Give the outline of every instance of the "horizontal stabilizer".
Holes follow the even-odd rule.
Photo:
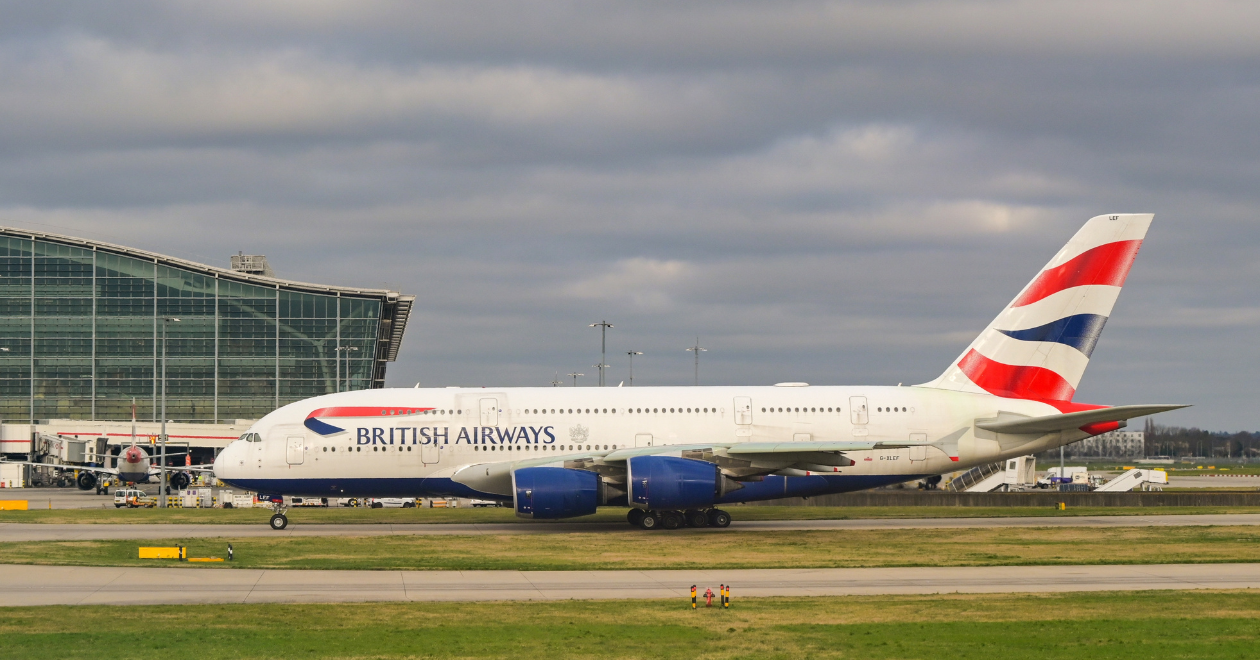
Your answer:
[[[1190,406],[1179,404],[1153,404],[1149,405],[1129,405],[1023,419],[977,422],[976,427],[993,432],[1008,434],[1025,434],[1046,433],[1079,428],[1091,424],[1106,422],[1117,422],[1183,408]]]

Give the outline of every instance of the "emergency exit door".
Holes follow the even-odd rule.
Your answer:
[[[734,397],[734,416],[736,425],[751,425],[753,421],[752,405],[750,397]]]
[[[863,396],[861,397],[850,397],[851,421],[853,425],[866,425],[869,421],[867,398]]]
[[[302,464],[304,459],[304,448],[305,438],[302,436],[291,436],[287,438],[287,448],[286,457],[288,465],[295,465]]]
[[[493,398],[484,398],[480,400],[480,426],[498,426],[498,406],[497,399]]]

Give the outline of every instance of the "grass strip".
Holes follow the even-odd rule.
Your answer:
[[[556,570],[750,568],[810,568],[1106,564],[1219,563],[1260,561],[1260,526],[1217,526],[1213,527],[1059,528],[980,528],[961,530],[822,530],[775,534],[733,531],[700,533],[668,532],[586,533],[515,535],[269,537],[18,542],[0,544],[3,563],[44,565],[177,566],[174,560],[138,560],[137,546],[185,545],[189,556],[226,556],[226,544],[233,543],[235,562],[198,565],[208,568],[237,568],[357,570]]]
[[[1048,507],[881,506],[871,507],[755,506],[732,506],[727,509],[736,521],[913,518],[1053,517],[1214,514],[1260,514],[1260,507],[1074,507],[1062,512]],[[271,514],[270,509],[108,509],[41,509],[25,511],[0,511],[0,523],[95,524],[254,524],[265,525]],[[295,507],[289,510],[290,522],[304,524],[498,523],[549,524],[541,521],[529,521],[516,517],[511,508],[426,509],[307,508]],[[593,515],[558,522],[625,522],[626,508],[604,507]]]
[[[551,659],[599,657],[638,658],[978,658],[1123,659],[1152,657],[1209,659],[1253,657],[1260,634],[1260,594],[1246,591],[1183,591],[1025,595],[971,595],[740,599],[737,584],[732,610],[691,610],[684,600],[262,605],[129,606],[122,617],[117,606],[0,607],[0,659],[193,657],[205,660],[289,657],[314,658],[499,658],[544,657]]]

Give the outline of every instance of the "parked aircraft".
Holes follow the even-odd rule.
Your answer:
[[[510,502],[521,518],[552,519],[588,515],[601,505],[629,506],[628,521],[645,528],[730,524],[721,504],[852,491],[919,479],[1057,447],[1124,426],[1129,419],[1184,407],[1180,405],[1108,406],[1074,402],[1075,391],[1152,220],[1150,214],[1114,214],[1091,218],[939,378],[918,386],[817,387],[798,382],[756,387],[512,388],[383,389],[330,394],[287,405],[262,418],[216,458],[215,476],[232,485],[266,494],[273,503],[272,528],[288,525],[282,495],[351,497],[456,496]]]
[[[123,449],[115,462],[115,467],[101,466],[83,466],[21,461],[0,461],[27,465],[42,468],[51,468],[62,472],[71,471],[77,472],[76,484],[82,490],[89,490],[96,486],[98,478],[111,475],[116,483],[131,484],[149,483],[151,479],[160,479],[160,475],[163,470],[169,473],[169,486],[177,490],[186,488],[191,480],[186,472],[210,472],[213,467],[205,465],[173,467],[163,467],[152,459],[150,455],[138,444],[136,430],[136,407],[133,400],[132,409],[131,444]],[[184,452],[166,454],[168,458]]]

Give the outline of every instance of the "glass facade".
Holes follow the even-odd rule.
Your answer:
[[[0,421],[15,422],[57,419],[128,420],[134,397],[138,420],[157,420],[165,362],[166,417],[176,421],[216,423],[260,417],[286,403],[330,392],[383,386],[384,359],[392,359],[389,328],[406,320],[392,318],[389,296],[319,286],[319,294],[281,281],[240,278],[228,271],[128,253],[82,242],[78,245],[0,234]]]

